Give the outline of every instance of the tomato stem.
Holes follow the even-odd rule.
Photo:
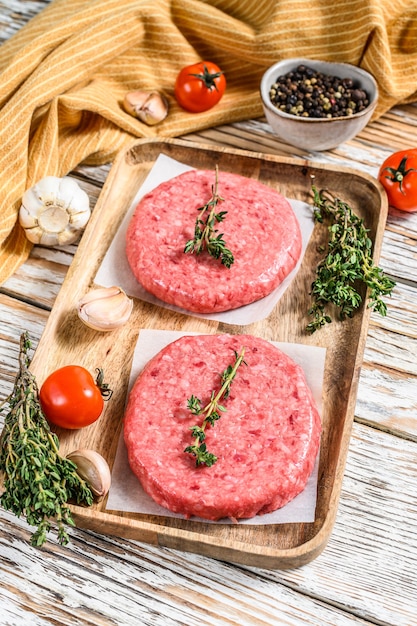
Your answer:
[[[390,175],[384,176],[388,179],[395,183],[398,183],[401,193],[405,195],[405,193],[402,187],[403,182],[405,177],[411,172],[417,171],[415,168],[406,169],[406,166],[408,157],[404,156],[399,164],[398,168],[390,167],[385,167],[383,171],[387,171]]]
[[[225,73],[222,71],[210,73],[206,65],[204,63],[203,68],[203,73],[196,74],[190,73],[189,75],[199,79],[203,82],[206,88],[210,91],[214,88],[218,92],[218,88],[216,84],[215,80]]]
[[[104,372],[102,368],[96,368],[97,374],[95,382],[99,389],[104,400],[107,401],[110,399],[114,391],[110,389],[108,384],[104,382]]]

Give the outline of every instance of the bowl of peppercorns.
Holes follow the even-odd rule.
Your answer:
[[[303,149],[318,151],[331,149],[352,138],[360,132],[370,120],[377,104],[378,88],[374,77],[366,71],[351,64],[303,59],[287,59],[274,64],[263,75],[260,88],[264,111],[268,122],[276,134],[288,143]]]

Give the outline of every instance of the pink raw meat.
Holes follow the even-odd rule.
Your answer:
[[[224,234],[224,240],[236,260],[229,269],[205,252],[198,255],[183,253],[186,242],[194,237],[194,228],[198,210],[210,200],[215,179],[214,171],[192,170],[161,184],[140,201],[128,227],[126,242],[127,259],[138,282],[149,292],[163,301],[193,312],[212,313],[234,309],[261,299],[275,289],[295,266],[300,256],[302,243],[299,224],[290,204],[279,192],[253,179],[226,172],[219,172],[218,192],[225,201],[219,204],[219,210],[227,212],[225,220],[217,225],[218,232]]]
[[[280,508],[302,491],[312,471],[319,446],[321,424],[319,415],[301,367],[266,340],[249,335],[225,335],[186,336],[170,344],[156,355],[147,365],[131,391],[125,415],[124,434],[130,466],[141,482],[146,492],[159,504],[174,512],[214,520],[229,517],[233,519],[248,518]],[[235,361],[234,351],[239,352],[244,345],[246,365],[241,365],[232,384],[230,396],[223,402],[227,410],[215,424],[206,430],[207,449],[219,458],[213,466],[195,465],[195,457],[183,450],[193,442],[190,427],[202,420],[201,416],[192,415],[187,407],[187,399],[193,394],[205,404],[209,400],[211,390],[219,388],[219,374]]]

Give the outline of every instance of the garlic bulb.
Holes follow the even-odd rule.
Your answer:
[[[105,331],[111,331],[121,326],[127,322],[133,309],[133,301],[120,287],[115,286],[111,287],[94,289],[87,293],[77,304],[77,313],[82,322],[94,330]]]
[[[72,461],[76,466],[78,475],[87,482],[94,496],[99,500],[106,496],[111,486],[111,474],[109,466],[106,460],[96,451],[89,449],[79,449],[68,454],[66,458]]]
[[[126,112],[141,120],[143,122],[149,125],[154,125],[162,121],[168,115],[168,101],[163,95],[156,91],[149,92],[147,91],[140,90],[136,91],[130,92],[125,95],[123,104]]]
[[[22,198],[22,202],[19,214],[19,222],[24,229],[27,238],[33,243],[48,246],[62,245],[73,243],[85,227],[91,215],[88,194],[81,189],[76,180],[70,177],[63,177],[47,176],[25,191]]]

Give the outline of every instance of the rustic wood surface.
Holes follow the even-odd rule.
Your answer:
[[[327,626],[364,625],[415,626],[417,622],[417,386],[417,216],[390,211],[382,245],[380,265],[398,282],[388,303],[388,317],[371,315],[359,383],[354,422],[336,522],[328,544],[320,556],[307,565],[293,570],[272,570],[233,564],[199,555],[79,529],[71,530],[71,544],[62,548],[52,540],[40,551],[29,546],[27,524],[0,508],[0,624],[7,626],[60,624],[129,625],[273,625],[277,624]],[[417,145],[417,105],[397,107],[369,126],[359,136],[332,151],[308,154],[278,141],[263,118],[188,135],[189,141],[306,159],[315,163],[347,166],[375,176],[383,159],[394,150]],[[37,345],[77,247],[61,250],[35,248],[29,260],[0,289],[0,401],[10,392],[17,369],[19,333],[27,329]],[[47,1],[11,0],[0,3],[0,42],[5,40],[46,5]],[[79,167],[74,173],[95,204],[110,169],[110,165],[99,168]]]
[[[77,526],[174,547],[240,563],[272,568],[297,567],[310,561],[325,547],[335,519],[354,412],[359,371],[362,361],[370,309],[364,306],[350,321],[334,321],[319,333],[310,335],[306,332],[307,312],[311,304],[310,289],[319,256],[318,249],[326,243],[326,228],[319,227],[314,229],[296,277],[270,315],[248,325],[229,324],[182,314],[135,299],[133,313],[127,324],[112,334],[97,333],[81,324],[76,315],[76,303],[94,284],[94,277],[126,211],[156,160],[161,154],[199,168],[213,170],[216,164],[220,170],[248,176],[275,187],[287,197],[308,202],[311,197],[311,176],[319,188],[326,185],[338,196],[343,197],[368,226],[376,261],[380,252],[388,208],[386,197],[373,177],[348,168],[334,167],[328,164],[306,166],[304,161],[243,150],[197,144],[176,139],[134,141],[133,145],[120,153],[112,168],[55,303],[30,368],[40,385],[49,373],[69,363],[80,363],[92,372],[99,362],[113,390],[113,395],[101,418],[88,429],[58,431],[63,454],[79,448],[92,448],[103,454],[112,468],[120,431],[135,341],[141,328],[167,329],[208,333],[225,332],[238,334],[249,333],[272,340],[300,343],[327,348],[323,387],[323,400],[318,495],[315,524],[283,524],[277,533],[274,526],[217,525],[170,519],[155,522],[152,516],[122,515],[107,510],[106,499],[91,508],[74,507]]]

